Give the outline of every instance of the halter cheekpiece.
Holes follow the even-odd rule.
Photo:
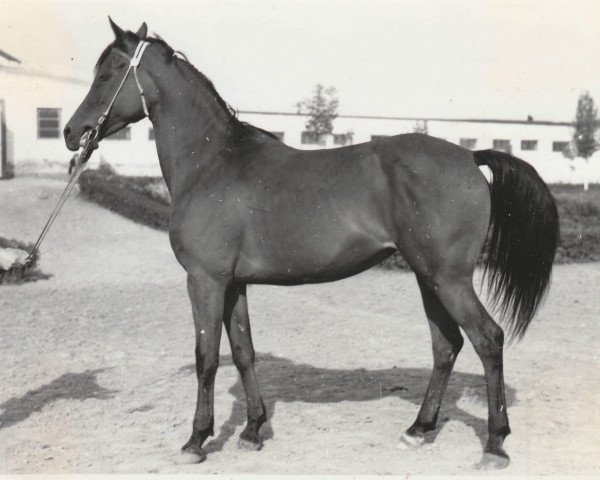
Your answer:
[[[129,72],[133,69],[135,82],[138,89],[142,104],[143,109],[145,116],[149,116],[149,113],[143,89],[139,81],[137,73],[137,68],[139,65],[143,54],[145,50],[150,44],[149,42],[141,40],[137,46],[134,54],[131,58],[123,52],[115,49],[115,52],[125,57],[130,60],[128,68],[119,86],[107,108],[100,117],[98,121],[98,125],[102,125],[110,112],[116,99],[124,84],[128,76]]]

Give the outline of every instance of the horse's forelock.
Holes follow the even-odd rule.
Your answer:
[[[93,73],[95,75],[102,64],[106,59],[109,55],[111,51],[115,46],[116,42],[116,40],[115,40],[106,47],[101,54],[96,63],[94,67]]]

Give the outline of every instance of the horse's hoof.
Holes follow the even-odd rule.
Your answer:
[[[399,448],[403,450],[411,449],[421,447],[425,442],[425,438],[422,436],[412,435],[406,432],[401,435],[399,443]]]
[[[510,463],[510,459],[508,455],[502,451],[497,453],[485,452],[480,462],[477,466],[478,469],[483,470],[488,470],[503,469],[507,467]]]
[[[263,445],[262,439],[258,439],[257,441],[252,441],[252,440],[240,437],[238,440],[238,447],[243,450],[250,451],[258,451],[262,449]]]
[[[182,453],[185,457],[187,463],[199,463],[203,462],[207,459],[207,455],[201,447],[194,443],[188,442],[182,448]]]

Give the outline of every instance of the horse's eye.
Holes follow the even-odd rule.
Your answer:
[[[112,76],[112,74],[108,73],[101,75],[99,78],[100,81],[105,81],[111,78]]]

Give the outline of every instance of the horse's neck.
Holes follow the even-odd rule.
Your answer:
[[[171,67],[155,77],[159,98],[157,104],[151,109],[150,118],[153,124],[158,155],[163,175],[172,196],[180,185],[195,171],[211,160],[226,144],[228,138],[231,134],[231,128],[236,126],[237,122],[221,103],[215,100],[214,90],[196,76],[179,71]]]

